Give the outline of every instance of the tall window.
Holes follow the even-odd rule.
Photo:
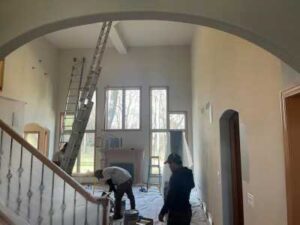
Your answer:
[[[106,90],[106,105],[105,126],[106,130],[136,130],[140,129],[140,112],[141,110],[140,105],[141,97],[140,99],[141,92],[140,88],[110,88]]]
[[[81,174],[92,173],[94,172],[95,156],[95,138],[96,116],[96,91],[93,96],[92,100],[94,104],[83,138],[81,146],[73,171],[74,174]],[[65,125],[66,123],[65,129],[66,131],[64,137],[64,141],[68,141],[71,134],[72,126],[74,120],[74,116],[68,116]]]
[[[167,120],[168,112],[168,97],[167,88],[152,88],[150,93],[151,103],[151,156],[159,156],[160,161],[159,163],[162,167],[165,155],[167,150],[168,138],[168,118]],[[152,171],[154,174],[158,172],[158,171]]]
[[[180,130],[186,133],[186,129],[187,119],[186,112],[168,112],[168,88],[152,88],[150,93],[151,103],[151,156],[159,156],[160,161],[159,163],[162,167],[167,150],[168,146],[168,135],[170,130]],[[157,174],[159,169],[153,168],[152,174]]]

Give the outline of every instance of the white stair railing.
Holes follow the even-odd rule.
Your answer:
[[[97,199],[92,196],[78,183],[71,177],[41,154],[33,147],[1,120],[0,121],[0,203],[18,216],[27,220],[28,224],[48,225],[108,225],[108,214],[109,202],[106,198]]]

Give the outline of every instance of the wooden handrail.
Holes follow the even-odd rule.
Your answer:
[[[0,128],[8,134],[16,141],[38,159],[51,170],[57,175],[60,177],[68,184],[72,187],[86,199],[86,200],[91,202],[97,204],[107,205],[108,199],[106,198],[96,198],[94,197],[88,192],[75,180],[59,167],[47,158],[37,150],[30,144],[25,140],[16,132],[6,124],[0,119]]]

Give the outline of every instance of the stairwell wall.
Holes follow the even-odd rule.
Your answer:
[[[37,123],[50,130],[49,151],[49,157],[52,157],[52,153],[54,149],[54,145],[56,112],[57,93],[56,89],[58,80],[57,77],[58,73],[58,63],[57,59],[58,55],[58,50],[53,45],[43,38],[39,38],[19,48],[10,54],[5,59],[5,64],[3,90],[0,94],[0,96],[10,98],[25,103],[24,112],[19,121],[24,121],[22,126],[28,123]],[[7,108],[8,104],[0,106],[0,110],[8,111],[12,110]],[[23,126],[19,129],[23,132]]]

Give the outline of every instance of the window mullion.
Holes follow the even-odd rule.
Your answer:
[[[125,92],[126,94],[126,90],[124,87],[122,90],[123,94],[122,103],[122,129],[125,129],[125,105],[126,99],[125,101],[126,96]]]

